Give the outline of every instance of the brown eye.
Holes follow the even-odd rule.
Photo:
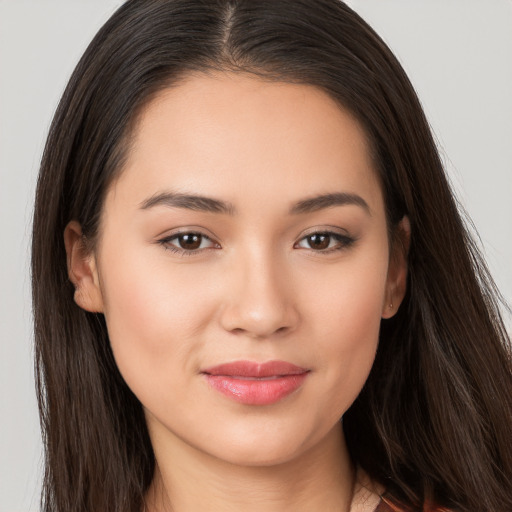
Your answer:
[[[171,251],[185,255],[186,254],[200,253],[203,249],[218,248],[220,247],[207,236],[197,232],[183,232],[165,238],[159,241],[160,244]]]
[[[321,250],[326,249],[329,247],[331,240],[331,236],[328,234],[321,233],[317,234],[314,234],[307,237],[307,241],[310,248],[317,250]]]
[[[327,231],[328,232],[317,232],[309,234],[300,240],[296,245],[297,248],[313,250],[314,251],[325,254],[346,249],[354,243],[355,239],[349,236]]]
[[[193,250],[198,249],[201,245],[203,237],[201,234],[195,233],[186,233],[188,234],[179,235],[177,238],[178,243],[181,248],[185,250]]]

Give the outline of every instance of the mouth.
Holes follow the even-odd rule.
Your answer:
[[[207,368],[201,372],[211,387],[225,396],[237,402],[249,405],[269,405],[280,401],[300,388],[311,371],[284,361],[270,361],[263,363],[259,363],[248,361],[236,361]]]

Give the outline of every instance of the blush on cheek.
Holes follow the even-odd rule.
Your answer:
[[[337,323],[342,325],[343,332],[350,338],[364,332],[369,329],[377,329],[380,324],[383,302],[385,294],[385,281],[381,275],[370,276],[370,279],[357,279],[349,278],[339,281],[338,286],[324,291],[322,300],[318,299],[316,303],[320,306],[315,315],[322,315],[326,319],[337,319]],[[353,275],[360,277],[363,273],[359,272]],[[337,325],[333,325],[334,330]]]
[[[368,377],[374,362],[378,344],[379,324],[374,323],[361,325],[359,330],[355,325],[353,330],[345,333],[344,343],[330,350],[331,361],[337,363],[330,366],[328,378],[330,383],[330,392],[325,393],[325,409],[330,410],[334,421],[338,421],[352,404],[361,391]]]
[[[184,293],[180,290],[188,290],[178,279],[165,275],[165,269],[155,269],[146,264],[138,273],[128,259],[112,267],[104,286],[106,299],[105,315],[111,344],[115,359],[122,375],[135,393],[139,381],[160,375],[164,378],[179,360],[181,368],[192,365],[194,360],[193,353],[199,346],[195,337],[200,334],[203,324],[209,317],[208,308],[211,301],[207,294],[200,294],[193,288],[188,287],[189,293]],[[198,312],[201,312],[201,321],[198,321]]]
[[[318,316],[323,315],[325,329],[319,350],[329,355],[327,360],[336,363],[329,367],[328,379],[331,392],[324,395],[339,400],[333,410],[333,415],[339,414],[340,418],[350,406],[362,389],[373,365],[378,344],[383,299],[385,287],[385,270],[382,264],[375,269],[367,268],[357,271],[343,279],[338,279],[338,287],[330,293],[314,314]]]

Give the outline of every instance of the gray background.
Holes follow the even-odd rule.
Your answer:
[[[97,30],[122,1],[118,0],[0,0],[0,314],[0,512],[38,510],[41,447],[32,373],[32,348],[30,290],[28,266],[32,204],[39,159],[52,115],[67,79],[85,47]],[[403,64],[418,92],[434,131],[458,198],[470,214],[480,234],[485,253],[492,272],[507,300],[512,300],[512,2],[508,0],[352,0],[351,4],[386,40]]]

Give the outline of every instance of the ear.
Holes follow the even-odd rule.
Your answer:
[[[80,224],[76,221],[69,222],[64,231],[64,239],[67,257],[67,265],[69,278],[75,287],[74,299],[77,305],[89,312],[103,312],[103,300],[101,292],[95,256],[87,248]]]
[[[408,261],[408,256],[411,230],[409,218],[405,215],[397,226],[396,231],[393,237],[393,243],[388,270],[385,299],[382,311],[382,318],[386,319],[393,317],[396,313],[405,295],[407,287]]]

